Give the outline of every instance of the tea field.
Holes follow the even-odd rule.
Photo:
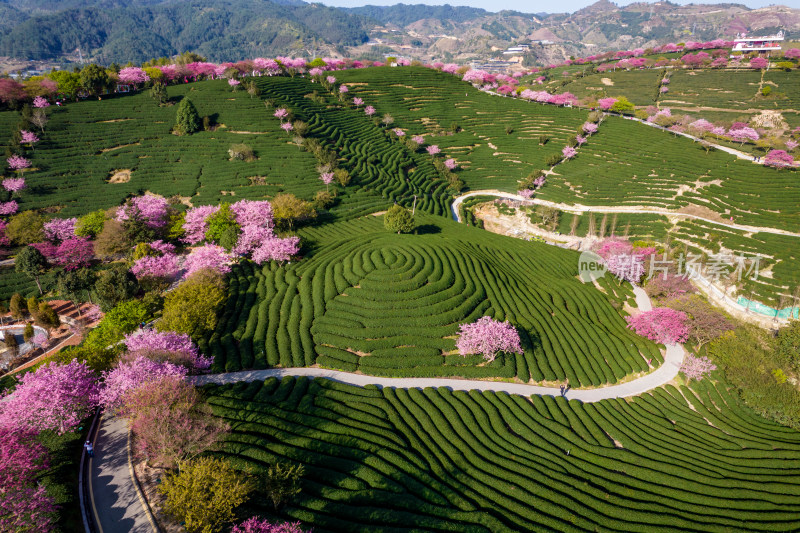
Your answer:
[[[541,382],[568,379],[573,385],[600,386],[648,369],[647,358],[656,365],[663,359],[657,346],[630,332],[616,307],[630,299],[630,294],[603,293],[577,280],[577,254],[540,243],[531,243],[492,234],[435,217],[420,217],[418,235],[397,235],[386,232],[380,218],[370,217],[305,229],[300,232],[308,250],[303,261],[283,267],[241,265],[230,275],[230,296],[216,331],[208,340],[208,351],[215,356],[215,371],[318,365],[336,369],[388,376],[499,378]],[[485,315],[512,322],[520,329],[525,354],[501,357],[487,365],[479,356],[464,358],[455,352],[454,338],[459,325]]]
[[[699,143],[617,117],[609,117],[601,125],[598,134],[592,136],[573,159],[555,168],[556,175],[550,175],[539,197],[552,201],[590,205],[628,205],[649,206],[676,209],[689,205],[704,207],[740,224],[796,230],[800,223],[800,189],[797,170],[778,170],[742,160],[724,152],[712,150],[708,152]]]
[[[428,389],[361,388],[319,379],[272,378],[268,381],[204,387],[215,414],[231,424],[224,450],[216,453],[257,474],[275,460],[306,465],[301,494],[279,512],[280,519],[299,520],[318,531],[447,531],[474,532],[527,531],[794,531],[800,511],[800,433],[768,422],[741,406],[724,385],[705,380],[690,387],[668,386],[629,400],[610,400],[588,404],[558,398]],[[267,496],[254,496],[247,510],[271,517],[274,512]]]
[[[437,144],[447,156],[455,158],[461,166],[459,176],[471,190],[487,189],[516,190],[517,181],[535,170],[544,168],[548,156],[560,153],[568,137],[575,134],[588,115],[586,111],[531,103],[486,94],[448,74],[421,67],[409,67],[400,69],[359,69],[337,73],[337,78],[349,86],[351,95],[362,97],[366,103],[374,105],[380,114],[389,113],[394,119],[394,126],[406,129],[410,135],[424,135],[426,144]],[[541,134],[549,139],[544,145],[540,145]]]

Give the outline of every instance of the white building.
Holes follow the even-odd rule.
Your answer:
[[[775,35],[769,36],[749,37],[745,34],[737,35],[732,48],[732,52],[748,53],[753,52],[762,53],[768,55],[773,52],[780,52],[784,38],[784,33],[781,31]]]

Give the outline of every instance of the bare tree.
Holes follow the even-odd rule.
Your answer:
[[[44,108],[35,109],[30,119],[31,123],[38,127],[44,133],[47,124],[49,120],[49,118]]]

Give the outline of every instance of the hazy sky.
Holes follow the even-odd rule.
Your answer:
[[[537,0],[452,0],[448,1],[430,0],[402,0],[406,4],[417,4],[422,3],[432,5],[441,5],[445,4],[478,7],[491,11],[497,11],[505,9],[514,10],[528,13],[547,12],[572,12],[592,4],[596,0],[561,0],[557,2]],[[377,5],[392,5],[400,2],[398,0],[320,0],[327,5],[346,7],[362,6],[366,4]],[[731,3],[740,3],[752,8],[763,7],[774,4],[786,5],[796,8],[800,8],[800,0],[785,0],[781,1],[769,0],[727,0]],[[693,3],[706,4],[720,3],[718,1],[690,0],[672,0],[676,3],[683,4]],[[633,2],[621,0],[614,3],[621,5],[626,5]]]

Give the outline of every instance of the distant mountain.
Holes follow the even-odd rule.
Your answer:
[[[491,15],[484,9],[469,7],[444,5],[438,6],[433,6],[422,4],[400,4],[385,6],[368,5],[352,8],[341,8],[347,12],[364,16],[385,24],[389,23],[400,26],[404,26],[423,19],[434,19],[460,23]]]
[[[741,32],[770,33],[783,29],[789,38],[800,38],[800,10],[779,5],[754,10],[736,3],[678,5],[668,1],[640,2],[621,7],[607,0],[601,0],[574,13],[524,13],[513,11],[490,12],[479,8],[445,5],[398,4],[390,6],[367,5],[354,8],[333,8],[297,0],[0,0],[0,55],[24,59],[53,59],[71,55],[79,47],[84,57],[101,63],[139,61],[193,50],[215,61],[282,54],[305,55],[337,54],[373,59],[394,55],[430,60],[465,62],[503,56],[501,52],[511,45],[532,42],[531,52],[523,59],[528,66],[606,50],[652,46],[671,41],[729,39]]]
[[[0,32],[0,55],[29,59],[54,59],[80,48],[85,57],[102,62],[138,62],[155,57],[168,56],[188,50],[195,51],[215,61],[235,60],[254,56],[284,54],[306,55],[313,49],[322,55],[367,41],[366,27],[363,18],[337,9],[295,0],[101,0],[93,2],[84,0],[0,0],[1,29],[5,23],[5,31]]]
[[[372,28],[370,45],[384,53],[394,53],[427,59],[462,61],[499,56],[501,51],[513,44],[533,42],[531,54],[525,60],[529,64],[563,60],[572,55],[581,55],[608,50],[636,48],[689,40],[705,41],[723,37],[732,38],[739,32],[768,33],[784,30],[789,38],[800,38],[800,10],[781,6],[753,9],[734,3],[678,5],[665,0],[652,3],[640,2],[621,7],[607,0],[601,0],[574,13],[532,14],[508,11],[495,13],[473,8],[397,4],[390,6],[367,6],[347,10],[380,22],[381,27]],[[371,48],[362,46],[357,51],[368,53]]]

